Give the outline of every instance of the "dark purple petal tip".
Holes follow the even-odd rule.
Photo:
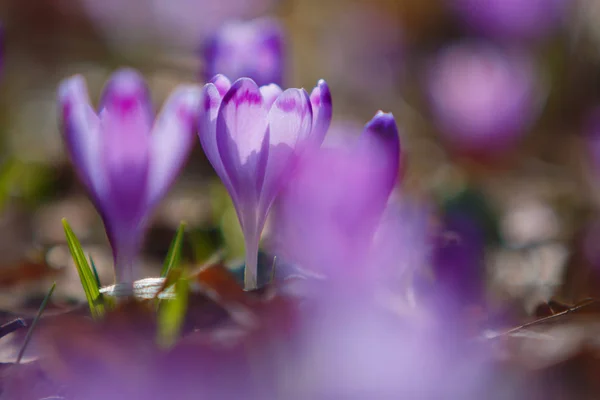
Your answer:
[[[385,113],[381,111],[378,111],[371,121],[366,124],[365,129],[371,132],[378,134],[383,138],[396,139],[398,138],[398,131],[396,123],[394,117],[392,113]]]
[[[319,106],[324,105],[331,106],[332,102],[331,92],[328,85],[324,79],[320,79],[317,84],[317,85],[313,91],[311,98],[313,104]]]
[[[100,104],[100,110],[105,108],[126,113],[139,106],[146,110],[150,115],[152,110],[149,89],[142,75],[134,69],[125,68],[115,72],[107,83],[102,94]]]
[[[211,83],[218,89],[220,96],[223,97],[231,87],[231,81],[226,76],[221,74],[217,74],[208,82]]]

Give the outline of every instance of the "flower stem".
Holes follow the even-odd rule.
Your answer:
[[[258,248],[258,238],[247,238],[245,241],[245,252],[246,258],[245,262],[244,279],[244,285],[246,291],[257,289],[258,285],[257,278]]]

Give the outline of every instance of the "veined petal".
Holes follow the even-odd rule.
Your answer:
[[[66,146],[72,160],[81,178],[87,186],[95,202],[99,202],[105,190],[106,180],[101,166],[99,149],[100,145],[100,121],[90,104],[87,88],[84,78],[79,74],[63,81],[59,86],[58,95],[61,112],[61,118]]]
[[[277,98],[269,112],[269,157],[267,162],[264,181],[261,194],[261,203],[259,215],[265,217],[278,192],[286,179],[290,176],[294,169],[294,164],[297,145],[305,140],[311,133],[313,115],[308,94],[304,89],[288,89]]]
[[[199,108],[201,93],[200,88],[194,85],[179,86],[171,95],[165,104],[154,125],[151,137],[148,188],[148,206],[151,207],[158,202],[168,188],[187,159],[194,143],[195,129],[197,125],[196,118],[196,113]]]
[[[260,89],[261,94],[264,100],[266,109],[270,110],[272,106],[275,101],[281,94],[282,90],[277,84],[271,83],[272,84],[261,86]]]
[[[259,198],[259,193],[264,177],[264,167],[269,151],[267,113],[259,88],[252,79],[243,78],[236,81],[223,99],[218,112],[216,130],[217,145],[222,163],[235,192],[232,196],[233,200],[240,202],[236,206],[239,214],[247,214],[242,208],[256,210]],[[250,217],[246,215],[241,220],[242,228],[246,223],[242,220]]]
[[[202,88],[199,110],[199,121],[198,134],[203,151],[232,198],[236,198],[235,189],[232,185],[224,166],[219,153],[216,134],[217,130],[216,126],[218,113],[222,100],[222,96],[220,91],[216,85],[212,83],[208,83]]]
[[[132,70],[121,70],[114,74],[106,86],[102,98],[102,107],[100,114],[102,137],[102,151],[103,165],[108,183],[107,198],[104,206],[111,222],[118,221],[121,225],[137,224],[146,212],[146,200],[149,158],[149,151],[151,124],[151,112],[147,88],[142,77]]]
[[[221,74],[217,74],[210,80],[210,84],[211,83],[215,86],[219,93],[221,98],[223,98],[227,92],[228,92],[231,87],[231,81],[225,76]]]
[[[310,136],[310,144],[316,147],[320,146],[330,125],[332,117],[332,97],[328,86],[325,80],[321,79],[311,93],[310,98],[313,114],[312,132]]]

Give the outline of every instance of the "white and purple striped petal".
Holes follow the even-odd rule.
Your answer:
[[[271,206],[286,180],[290,177],[299,159],[299,155],[312,135],[314,118],[311,100],[304,89],[290,89],[283,91],[276,83],[260,87],[250,78],[241,78],[235,82],[225,94],[212,83],[205,84],[200,115],[200,141],[209,160],[231,196],[246,240],[246,269],[247,273],[246,287],[251,288],[256,287],[256,258],[260,236]],[[326,129],[330,119],[331,99],[325,82],[321,81],[318,86],[323,89],[315,101],[316,106],[324,111],[319,119],[321,129]],[[227,82],[223,76],[216,76],[212,82]]]

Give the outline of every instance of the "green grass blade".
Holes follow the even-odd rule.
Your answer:
[[[187,278],[181,277],[175,282],[175,298],[161,301],[158,311],[158,326],[157,339],[158,345],[164,348],[168,348],[175,344],[181,333],[188,304],[189,282]]]
[[[72,230],[67,221],[63,217],[62,221],[70,251],[74,261],[87,299],[91,314],[94,319],[100,319],[104,314],[105,308],[100,294],[98,282],[93,273],[89,265],[79,241]]]
[[[185,222],[181,222],[178,228],[175,236],[173,240],[170,245],[169,250],[165,259],[161,273],[161,277],[167,277],[170,271],[173,267],[178,265],[181,259],[181,254],[183,246],[183,241],[186,223]]]
[[[34,330],[49,301],[50,297],[51,297],[56,286],[56,282],[54,282],[52,286],[42,302],[39,309],[37,314],[30,327],[27,333],[22,346],[19,352],[16,360],[16,364],[19,364],[21,361],[25,351],[31,339]]]
[[[101,285],[98,273],[95,264],[91,255],[90,253],[89,258],[91,267],[98,287],[99,287],[100,289]]]

